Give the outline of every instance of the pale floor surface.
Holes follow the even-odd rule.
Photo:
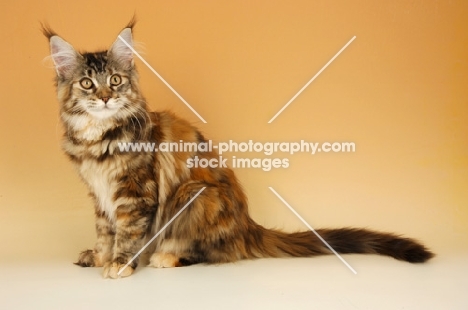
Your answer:
[[[43,263],[13,263],[0,265],[0,309],[468,309],[468,255],[438,256],[429,263],[422,265],[413,265],[384,257],[359,255],[345,255],[345,259],[359,274],[354,274],[334,256],[310,258],[278,259],[263,259],[216,266],[198,265],[184,268],[156,269],[148,267],[140,268],[131,277],[117,280],[103,279],[100,274],[101,268],[81,268],[66,261]]]

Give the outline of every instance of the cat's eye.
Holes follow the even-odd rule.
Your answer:
[[[120,84],[121,84],[122,80],[121,76],[117,74],[113,74],[115,75],[112,75],[110,79],[110,83],[112,86],[116,86]]]
[[[83,87],[85,89],[89,89],[93,87],[93,83],[91,79],[87,78],[83,78],[80,82],[81,87]]]

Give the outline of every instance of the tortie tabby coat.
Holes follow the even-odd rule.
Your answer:
[[[202,188],[207,187],[162,233],[154,242],[150,265],[156,267],[171,267],[202,263],[222,263],[259,257],[312,256],[332,253],[311,231],[288,234],[257,225],[249,216],[246,196],[232,170],[228,168],[188,168],[186,163],[188,158],[218,158],[217,152],[119,152],[118,142],[146,142],[158,144],[162,142],[206,142],[204,137],[193,125],[169,112],[149,112],[140,89],[131,49],[125,43],[132,45],[132,21],[120,34],[108,51],[81,54],[49,28],[44,27],[44,34],[49,38],[52,57],[57,74],[56,83],[61,119],[65,129],[63,148],[88,187],[95,204],[97,242],[94,248],[80,253],[77,264],[84,267],[104,266],[103,276],[114,278],[131,275],[139,262],[137,258],[118,275],[119,270],[126,265],[151,237],[157,232]],[[422,245],[413,240],[386,233],[381,233],[363,229],[345,228],[341,229],[322,229],[317,231],[338,253],[377,253],[414,263],[424,262],[434,255]]]

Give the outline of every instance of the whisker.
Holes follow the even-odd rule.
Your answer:
[[[137,138],[139,140],[143,138],[142,134],[143,136],[144,127],[146,127],[146,121],[145,114],[143,111],[139,110],[134,111],[127,106],[124,105],[123,107],[125,111],[126,111],[131,115],[130,118],[134,127],[134,135],[135,135],[137,127],[136,128],[135,120],[138,124],[138,126],[140,130],[138,132],[138,137],[134,137]],[[142,125],[140,121],[140,117],[138,116],[143,116],[143,118],[145,121],[145,126]]]

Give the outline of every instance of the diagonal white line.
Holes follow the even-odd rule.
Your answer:
[[[176,90],[148,63],[138,52],[119,35],[118,37],[126,46],[130,48],[135,55],[157,76],[181,101],[195,114],[199,117],[202,122],[206,124],[207,123],[201,116]]]
[[[132,258],[126,265],[119,270],[117,274],[120,276],[121,273],[139,256],[147,247],[153,241],[178,217],[201,193],[206,187],[203,187],[193,196],[181,210],[180,210],[154,235]]]
[[[355,274],[357,274],[357,272],[339,255],[322,237],[304,220],[287,202],[271,187],[268,188],[288,207],[314,234],[332,251],[351,271]]]
[[[272,123],[290,104],[312,83],[333,61],[355,40],[356,36],[354,36],[351,40],[336,53],[334,57],[327,62],[313,77],[284,105],[268,123]]]

